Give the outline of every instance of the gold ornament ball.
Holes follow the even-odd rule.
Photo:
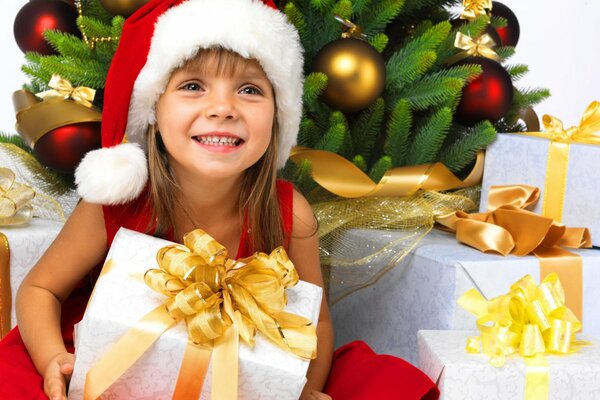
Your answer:
[[[101,4],[105,9],[109,13],[114,16],[119,15],[127,18],[143,5],[150,0],[99,0]]]
[[[312,71],[325,73],[328,77],[328,84],[322,96],[323,101],[335,109],[345,112],[353,112],[361,110],[372,104],[383,92],[386,76],[385,64],[381,55],[369,44],[365,41],[353,38],[344,38],[333,41],[326,45],[317,53],[312,66]]]

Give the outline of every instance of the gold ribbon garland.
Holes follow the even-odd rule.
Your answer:
[[[427,164],[389,169],[378,183],[373,182],[368,176],[351,162],[332,152],[301,147],[294,147],[289,158],[297,163],[304,159],[310,161],[312,170],[312,178],[323,188],[341,197],[352,198],[382,196],[409,196],[420,190],[432,190],[436,191],[462,188],[474,185],[480,182],[483,170],[483,152],[478,152],[476,163],[469,175],[463,181],[457,177],[441,163]]]
[[[469,353],[482,353],[488,356],[493,366],[500,367],[504,365],[506,356],[518,353],[525,361],[526,371],[525,400],[539,400],[548,398],[549,376],[549,367],[544,357],[545,353],[566,354],[574,352],[583,342],[575,342],[575,333],[581,330],[581,324],[575,315],[565,304],[565,294],[558,275],[553,273],[546,276],[538,287],[531,276],[527,275],[511,285],[509,293],[499,296],[488,301],[475,289],[471,289],[458,298],[458,304],[477,317],[477,327],[481,336],[468,337],[466,349]]]
[[[213,377],[212,399],[237,399],[238,337],[252,347],[257,330],[279,347],[303,359],[314,359],[316,355],[316,331],[311,321],[303,317],[283,311],[287,301],[285,290],[298,282],[297,272],[282,247],[275,249],[271,254],[257,253],[251,257],[236,261],[229,259],[225,248],[199,228],[185,235],[183,245],[169,245],[158,251],[157,258],[160,269],[147,271],[143,279],[152,289],[168,297],[166,302],[143,317],[114,344],[87,373],[84,399],[97,399],[152,345],[164,331],[180,321],[185,321],[189,337],[173,398],[187,399],[198,397],[202,389],[203,380],[198,378],[205,374],[212,354]]]
[[[33,216],[33,207],[31,202],[35,196],[35,192],[31,187],[16,182],[14,172],[7,168],[0,168],[0,226],[20,225],[29,222]]]
[[[566,189],[567,174],[569,161],[570,143],[600,145],[600,102],[594,101],[586,109],[578,126],[574,126],[565,130],[562,123],[558,118],[545,114],[542,119],[546,132],[515,132],[519,134],[542,138],[550,140],[547,160],[545,184],[543,198],[542,214],[557,221],[562,221],[563,208]]]
[[[476,17],[487,15],[487,11],[492,9],[492,0],[463,0],[463,5],[464,9],[460,16],[461,19],[465,19],[472,20],[478,18]]]
[[[73,87],[71,82],[61,77],[57,74],[53,74],[51,79],[48,85],[53,89],[45,91],[35,94],[43,100],[54,98],[59,98],[65,100],[71,100],[86,107],[92,107],[92,102],[95,96],[95,90],[91,88],[83,86]]]
[[[436,218],[436,222],[456,233],[457,240],[483,252],[494,252],[504,255],[513,254],[519,256],[533,254],[540,259],[540,275],[544,276],[555,271],[564,283],[570,307],[581,321],[582,313],[582,264],[581,257],[562,248],[567,247],[574,248],[591,247],[591,239],[589,231],[585,228],[568,228],[550,218],[539,215],[524,209],[539,200],[539,189],[530,186],[521,185],[517,186],[491,186],[488,205],[490,211],[477,214],[470,214],[460,211]]]
[[[8,239],[3,233],[0,233],[0,340],[11,330],[11,322],[12,300],[10,281],[10,251]]]
[[[475,39],[474,39],[467,35],[457,32],[454,45],[457,48],[461,49],[463,51],[449,58],[444,62],[447,64],[452,64],[468,57],[475,56],[479,56],[491,59],[497,61],[501,60],[500,59],[499,55],[492,49],[497,45],[491,36],[487,34],[484,34]]]

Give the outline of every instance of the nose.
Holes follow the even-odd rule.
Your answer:
[[[234,95],[225,91],[214,91],[210,95],[205,112],[207,118],[212,119],[229,119],[227,120],[237,119],[238,115],[235,103]]]

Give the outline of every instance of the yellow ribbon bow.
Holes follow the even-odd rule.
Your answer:
[[[462,19],[466,19],[471,20],[476,18],[479,16],[487,15],[487,10],[492,10],[492,0],[463,0],[463,5],[464,9],[459,17]]]
[[[488,356],[491,364],[497,367],[504,365],[506,356],[517,353],[523,357],[527,367],[525,395],[526,400],[547,399],[549,377],[547,362],[542,355],[547,353],[566,354],[572,353],[582,342],[575,341],[575,333],[581,329],[581,324],[574,314],[565,304],[565,294],[557,274],[549,274],[538,287],[531,276],[527,275],[511,285],[509,292],[488,301],[475,289],[471,289],[458,298],[458,304],[477,317],[477,326],[481,336],[468,337],[466,348],[468,353],[482,353]]]
[[[35,196],[35,192],[31,187],[16,182],[14,172],[7,168],[0,168],[0,226],[17,225],[24,224],[31,220],[33,216],[33,207],[31,202]]]
[[[87,107],[92,107],[92,102],[95,96],[95,90],[91,88],[82,86],[74,87],[69,80],[64,79],[57,74],[54,74],[50,80],[49,85],[52,89],[50,90],[38,93],[35,95],[45,100],[53,98],[61,98],[65,100],[71,99],[77,103]]]
[[[255,333],[259,331],[279,347],[303,359],[314,359],[316,355],[316,330],[311,321],[306,318],[283,311],[287,303],[285,289],[294,286],[298,281],[298,274],[283,248],[277,248],[269,255],[260,252],[248,258],[235,261],[228,258],[226,249],[202,230],[198,229],[185,235],[183,245],[171,245],[158,250],[157,259],[160,268],[147,271],[143,279],[152,289],[167,296],[166,302],[146,315],[117,342],[87,373],[84,399],[96,399],[118,379],[152,344],[161,334],[179,321],[186,321],[189,339],[173,395],[174,399],[198,398],[202,390],[204,376],[212,359],[212,398],[225,400],[237,398],[238,353],[239,337],[252,347]]]
[[[464,51],[448,59],[446,63],[450,64],[460,60],[469,56],[480,56],[499,61],[500,57],[492,48],[497,45],[490,35],[484,34],[474,40],[470,36],[457,32],[454,45],[458,48],[464,50]]]

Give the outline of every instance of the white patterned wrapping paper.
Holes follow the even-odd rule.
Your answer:
[[[106,258],[117,263],[110,273],[101,278],[97,283],[83,319],[77,326],[75,342],[75,367],[69,390],[69,399],[82,399],[86,372],[131,326],[147,313],[164,302],[165,297],[149,288],[143,281],[143,275],[149,268],[158,268],[154,257],[159,249],[173,243],[121,228],[116,237]],[[297,399],[306,381],[305,377],[309,362],[298,358],[278,348],[258,333],[254,350],[244,344],[240,345],[239,400],[262,399]],[[117,399],[169,399],[173,392],[187,339],[187,334],[184,323],[180,323],[165,332],[139,360],[101,397],[106,400]],[[317,324],[323,290],[315,285],[301,281],[288,291],[288,304],[285,310],[307,317]],[[211,372],[209,367],[200,399],[210,399]]]
[[[418,333],[418,367],[439,385],[442,400],[502,400],[506,399],[515,400],[524,399],[525,389],[525,364],[519,356],[508,357],[505,365],[499,369],[489,364],[487,356],[480,354],[470,354],[466,352],[465,346],[468,335],[477,335],[477,331],[441,331],[425,330]],[[600,399],[600,348],[595,338],[588,338],[593,342],[591,346],[583,347],[579,352],[565,356],[546,355],[549,365],[549,400],[591,400]]]
[[[456,304],[458,297],[471,288],[476,288],[488,299],[508,292],[510,285],[525,275],[530,273],[536,282],[540,281],[538,259],[533,256],[520,257],[486,254],[457,242],[453,234],[434,230],[427,235],[408,256],[385,275],[376,284],[360,290],[345,298],[331,307],[336,347],[354,340],[365,340],[376,352],[395,355],[415,364],[417,359],[417,331],[425,329],[441,330],[452,329],[473,329],[476,318]],[[573,251],[583,257],[583,321],[585,333],[600,337],[600,313],[596,310],[600,300],[600,249],[585,249]],[[369,230],[348,231],[344,239],[359,246],[366,242],[380,241],[383,246],[403,234],[396,232]],[[335,264],[335,253],[331,264]]]
[[[494,142],[486,150],[480,209],[486,212],[489,189],[491,185],[506,185],[523,184],[538,187],[542,193],[533,211],[541,215],[543,199],[549,143],[546,139],[515,134],[499,134]],[[600,145],[571,144],[570,147],[566,186],[563,206],[562,223],[569,227],[586,227],[590,229],[594,246],[600,246],[600,205],[598,187],[600,183],[600,172],[598,168],[600,164]]]
[[[11,296],[12,300],[11,305],[11,328],[16,325],[15,301],[18,288],[25,277],[54,240],[62,228],[63,223],[54,221],[37,218],[33,218],[28,224],[24,225],[10,227],[6,226],[0,227],[0,232],[6,235],[9,243],[10,255],[10,278]]]

